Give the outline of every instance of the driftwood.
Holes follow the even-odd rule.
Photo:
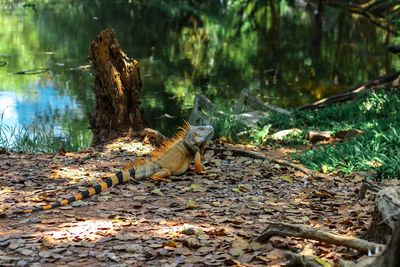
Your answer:
[[[268,227],[264,231],[261,235],[254,239],[253,241],[259,243],[267,243],[271,237],[275,236],[279,236],[284,237],[289,236],[315,240],[332,244],[346,247],[355,249],[366,253],[369,251],[374,251],[378,247],[381,252],[385,245],[378,244],[354,237],[346,236],[335,234],[329,232],[304,225],[283,223],[275,222],[270,222]]]
[[[317,108],[323,107],[327,105],[336,103],[343,102],[356,98],[361,92],[371,89],[375,88],[377,86],[385,84],[388,85],[396,81],[400,75],[400,71],[392,74],[386,75],[375,80],[367,82],[360,86],[352,90],[346,91],[317,101],[313,103],[304,105],[298,108],[298,110],[316,109]]]
[[[95,75],[93,88],[96,98],[96,103],[94,111],[90,119],[90,124],[93,134],[93,145],[99,144],[125,134],[142,130],[145,124],[142,110],[140,108],[140,96],[142,92],[142,84],[138,65],[138,61],[129,59],[122,50],[116,39],[114,32],[110,30],[105,30],[99,34],[96,38],[90,45],[90,58],[93,65]]]

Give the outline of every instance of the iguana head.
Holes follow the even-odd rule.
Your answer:
[[[213,135],[214,131],[213,127],[209,125],[207,126],[196,126],[188,125],[186,126],[184,138],[183,136],[184,141],[191,149],[196,150],[200,149],[203,150],[206,145],[211,139]]]

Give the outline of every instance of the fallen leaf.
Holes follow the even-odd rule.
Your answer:
[[[171,247],[176,248],[177,247],[177,243],[174,241],[168,241],[164,243],[163,246],[166,247]]]
[[[201,185],[195,184],[191,184],[191,188],[193,192],[206,192],[207,190],[208,189],[200,186]]]
[[[156,188],[150,192],[154,195],[163,195],[163,194],[159,188]]]
[[[33,254],[33,251],[29,249],[23,249],[19,250],[20,253],[26,256],[29,256]]]
[[[235,257],[237,257],[243,254],[245,249],[246,249],[249,247],[249,243],[245,240],[243,238],[237,237],[232,244],[230,251],[229,249],[229,254]]]
[[[289,175],[283,175],[279,177],[281,179],[287,182],[292,183],[293,182],[293,178]]]
[[[187,202],[187,206],[186,204],[187,209],[194,209],[198,207],[198,205],[195,200],[191,199],[190,198]]]
[[[328,166],[324,164],[323,164],[321,168],[322,172],[322,173],[326,174],[328,171]]]

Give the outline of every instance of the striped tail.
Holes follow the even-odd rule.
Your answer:
[[[111,176],[106,178],[101,182],[92,186],[85,190],[81,191],[73,196],[61,200],[48,205],[35,207],[31,209],[26,209],[19,211],[13,212],[13,214],[22,214],[36,212],[50,209],[58,207],[67,205],[73,202],[88,198],[92,196],[100,193],[107,189],[119,184],[121,184],[130,181],[131,178],[135,178],[135,169],[131,167],[131,169],[118,172]]]

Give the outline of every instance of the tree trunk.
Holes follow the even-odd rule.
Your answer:
[[[98,34],[95,40],[91,43],[89,48],[90,58],[93,65],[95,77],[93,89],[96,99],[95,107],[90,119],[90,124],[93,134],[93,138],[92,145],[96,145],[133,131],[139,131],[143,129],[145,125],[143,113],[140,107],[140,95],[142,92],[142,84],[138,65],[138,61],[129,59],[122,50],[116,39],[114,31],[106,30]]]
[[[391,235],[395,232],[396,228],[400,228],[400,221],[399,223],[400,215],[400,186],[393,186],[382,189],[378,192],[375,199],[375,208],[373,216],[373,220],[369,230],[369,235],[375,242],[382,243],[387,243],[390,239]]]

